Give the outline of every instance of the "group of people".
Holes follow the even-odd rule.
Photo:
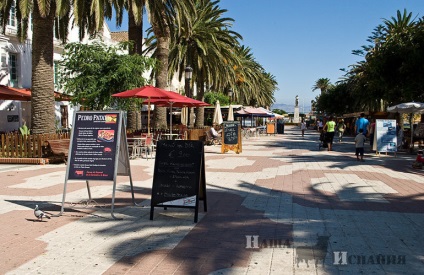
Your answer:
[[[373,118],[370,122],[365,116],[365,113],[361,113],[360,117],[356,120],[354,128],[355,134],[355,154],[357,158],[357,161],[363,161],[365,141],[369,138],[370,142],[371,148],[373,148],[374,135],[375,129],[375,121]],[[317,128],[320,133],[324,133],[325,137],[325,141],[328,146],[328,151],[332,151],[333,147],[333,142],[336,132],[338,135],[337,137],[339,142],[342,142],[342,139],[347,127],[343,119],[339,119],[337,124],[334,117],[330,116],[328,120],[324,123],[321,119],[317,121]],[[306,124],[303,120],[300,125],[303,137],[306,129]]]

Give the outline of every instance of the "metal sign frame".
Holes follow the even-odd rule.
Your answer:
[[[73,120],[73,128],[69,150],[66,174],[65,179],[61,211],[59,215],[63,215],[67,188],[68,180],[85,180],[88,193],[88,197],[87,204],[94,201],[91,196],[89,181],[94,180],[108,181],[109,180],[113,181],[113,187],[111,207],[111,216],[115,219],[123,219],[117,218],[114,214],[114,207],[116,188],[117,175],[129,176],[133,204],[136,205],[135,201],[134,190],[130,166],[127,139],[123,111],[79,111],[75,112]],[[104,155],[108,154],[106,158],[98,158],[99,152],[95,156],[89,154],[89,151],[79,152],[79,158],[82,162],[78,164],[75,158],[78,152],[78,147],[74,149],[74,144],[79,145],[77,138],[81,138],[81,143],[87,139],[93,142],[94,137],[101,145],[100,141],[111,142],[115,137],[116,143],[114,148],[107,147],[103,148]],[[111,160],[113,166],[112,168],[105,164],[99,165],[99,160],[104,159]],[[98,166],[102,166],[104,169],[113,170],[111,175],[101,172]],[[84,161],[94,163],[97,167],[95,171],[91,170],[90,164],[84,164]],[[116,129],[110,130],[105,124],[111,124]],[[107,135],[103,136],[104,133],[113,133],[113,138]],[[70,178],[71,169],[74,173]],[[89,124],[83,128],[83,123]],[[92,121],[92,127],[86,127],[90,125]],[[75,170],[77,166],[79,170]]]

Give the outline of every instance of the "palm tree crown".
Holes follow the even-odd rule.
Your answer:
[[[312,91],[314,91],[318,89],[321,91],[321,94],[327,91],[332,85],[329,78],[321,78],[317,80],[312,88]]]

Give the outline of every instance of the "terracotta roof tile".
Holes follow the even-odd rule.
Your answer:
[[[114,41],[121,42],[128,41],[128,32],[126,31],[122,31],[118,32],[111,32],[111,37]]]

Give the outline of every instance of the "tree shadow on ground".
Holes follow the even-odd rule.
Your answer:
[[[398,152],[395,157],[394,152],[387,155],[383,153],[377,156],[375,152],[371,152],[368,143],[365,148],[365,162],[357,162],[355,154],[355,146],[353,142],[353,138],[346,138],[343,144],[334,143],[332,152],[328,152],[324,149],[318,150],[316,135],[312,135],[305,140],[301,140],[308,145],[302,144],[303,149],[299,149],[298,142],[300,141],[292,140],[277,140],[270,143],[266,146],[277,148],[281,148],[290,150],[289,155],[279,156],[273,156],[273,158],[286,157],[291,157],[296,162],[316,162],[327,161],[332,163],[328,168],[334,168],[345,169],[353,166],[372,165],[376,165],[399,172],[405,172],[418,175],[424,175],[424,169],[412,169],[412,162],[416,160],[416,156],[407,152]],[[306,153],[304,148],[307,148]]]
[[[359,192],[357,188],[351,188],[343,190],[336,194],[329,194],[313,188],[309,190],[312,194],[307,196],[303,194],[289,193],[243,182],[239,186],[243,191],[238,190],[238,196],[233,190],[212,186],[220,190],[208,191],[208,213],[202,213],[202,217],[197,224],[192,224],[192,210],[171,209],[161,211],[150,224],[143,226],[146,231],[157,226],[158,234],[151,235],[143,239],[129,239],[114,248],[111,252],[120,261],[108,271],[107,275],[130,269],[134,272],[142,272],[152,261],[156,261],[168,264],[159,264],[151,270],[158,273],[163,272],[176,271],[188,274],[205,274],[218,270],[236,268],[246,268],[252,253],[263,253],[271,247],[263,247],[257,250],[247,249],[246,236],[258,235],[263,240],[279,240],[293,242],[293,224],[298,228],[303,228],[303,232],[295,232],[301,236],[300,241],[309,245],[314,245],[317,234],[329,234],[336,235],[345,234],[340,226],[340,217],[336,216],[315,217],[292,212],[291,220],[285,220],[281,218],[281,211],[291,211],[286,209],[277,210],[270,206],[272,198],[281,199],[282,196],[291,195],[292,203],[308,209],[340,211],[363,211],[372,217],[379,218],[378,212],[396,216],[398,212],[419,213],[424,205],[419,197],[424,194],[392,198],[389,203],[373,202],[366,202],[367,198],[371,197],[375,194]],[[188,226],[193,228],[177,236],[182,240],[176,240],[174,230],[176,220],[179,227]],[[374,224],[365,218],[357,226],[371,230]],[[341,201],[338,196],[345,197],[344,192],[348,192],[359,201]],[[338,273],[335,267],[327,264],[325,270],[332,274]],[[330,241],[333,250],[337,249],[339,238]],[[126,230],[140,230],[139,225],[134,224]],[[116,228],[109,228],[103,234],[120,231]],[[134,247],[135,243],[139,249],[132,249],[124,253],[124,248]],[[255,200],[249,207],[245,204],[249,199]],[[180,215],[166,215],[165,212],[176,212]],[[387,249],[396,251],[397,247],[389,245]],[[348,236],[344,236],[344,242],[349,242]],[[326,256],[331,258],[331,250]],[[148,217],[148,210],[143,216]],[[381,271],[381,266],[376,269]],[[413,257],[419,255],[407,255]],[[310,225],[316,223],[315,227]],[[380,233],[376,232],[371,235]]]

